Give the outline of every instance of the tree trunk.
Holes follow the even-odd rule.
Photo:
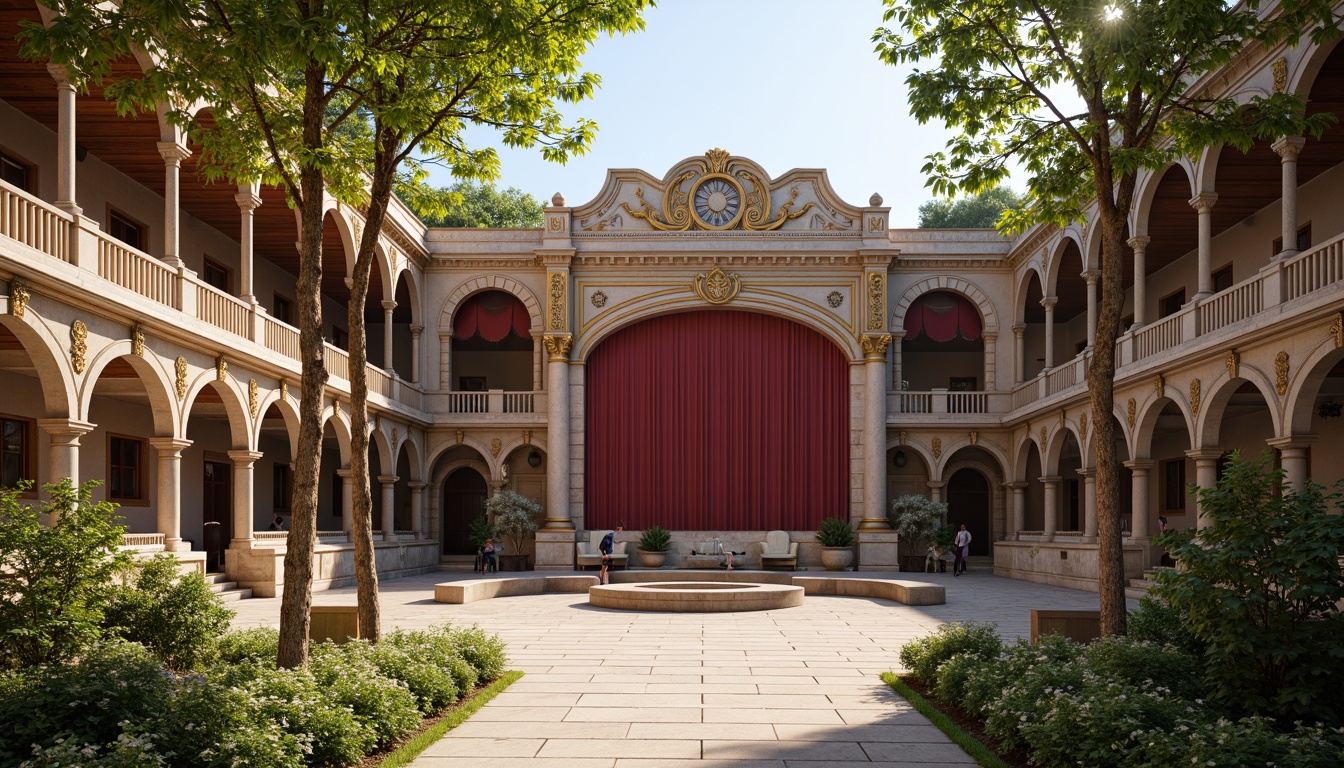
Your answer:
[[[296,292],[300,334],[301,377],[297,455],[292,457],[295,466],[291,524],[284,561],[284,586],[281,606],[278,666],[282,668],[304,668],[307,662],[312,580],[312,561],[315,541],[322,444],[322,397],[328,375],[324,362],[321,301],[323,200],[324,178],[321,167],[309,162],[300,169],[300,261]],[[304,146],[312,151],[322,148],[324,111],[322,66],[310,65],[305,73],[306,85],[303,133]]]

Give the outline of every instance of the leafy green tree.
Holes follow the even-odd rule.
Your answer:
[[[1344,515],[1339,514],[1340,492],[1326,495],[1320,486],[1310,485],[1300,493],[1283,489],[1283,470],[1270,470],[1268,453],[1255,461],[1243,461],[1235,453],[1216,488],[1191,487],[1212,525],[1199,531],[1169,531],[1156,538],[1180,562],[1180,569],[1161,569],[1154,594],[1184,614],[1186,626],[1206,648],[1207,674],[1219,699],[1230,711],[1272,716],[1286,723],[1294,720],[1321,721],[1333,727],[1344,723],[1344,615],[1344,573],[1338,556],[1344,551]]]
[[[1010,231],[1089,218],[1099,232],[1101,244],[1101,296],[1088,376],[1094,434],[1099,535],[1098,574],[1103,634],[1125,633],[1126,609],[1120,527],[1120,475],[1113,420],[1115,356],[1124,283],[1122,271],[1126,221],[1132,209],[1137,174],[1143,169],[1161,169],[1178,157],[1221,142],[1246,151],[1257,138],[1321,133],[1329,117],[1305,118],[1302,98],[1289,92],[1255,97],[1246,105],[1206,89],[1187,90],[1187,84],[1230,63],[1248,45],[1296,41],[1306,29],[1321,41],[1337,34],[1331,3],[1320,0],[1281,0],[1270,14],[1255,0],[1233,5],[1217,0],[1172,3],[1158,0],[1081,3],[1052,0],[994,0],[950,4],[941,0],[886,0],[885,26],[873,34],[879,56],[892,65],[931,62],[929,69],[916,69],[906,78],[912,114],[922,122],[938,119],[959,133],[923,167],[935,194],[977,193],[1007,178],[1011,159],[1028,172],[1028,205],[1007,211],[998,224]]]
[[[125,527],[118,524],[114,504],[90,501],[94,481],[75,489],[69,479],[43,487],[49,499],[38,506],[21,498],[31,483],[0,491],[0,668],[26,667],[63,662],[76,656],[101,636],[105,608],[117,577],[130,567],[130,556],[119,549]]]
[[[488,183],[459,182],[448,187],[433,187],[408,181],[397,184],[396,194],[413,209],[426,225],[433,227],[478,228],[540,228],[543,224],[543,203],[532,196],[514,187],[500,189]]]
[[[1017,208],[1025,201],[1008,186],[998,185],[971,196],[956,200],[941,198],[930,200],[919,207],[919,228],[993,228],[1004,210]]]

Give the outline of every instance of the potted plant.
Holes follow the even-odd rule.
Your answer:
[[[846,569],[852,564],[854,555],[852,548],[856,539],[855,532],[849,521],[841,518],[826,518],[821,521],[816,538],[822,547],[821,558],[823,566],[827,571],[838,571]]]
[[[490,524],[487,515],[483,513],[472,520],[468,530],[468,541],[477,549],[475,570],[480,571],[484,568],[482,549],[486,541],[495,539],[499,535]]]
[[[657,525],[652,525],[643,531],[637,543],[637,549],[639,553],[642,565],[649,568],[661,568],[664,564],[671,542],[671,535],[668,530]]]
[[[947,512],[947,505],[916,494],[907,494],[892,500],[888,516],[892,528],[898,532],[906,555],[905,571],[921,570],[928,547],[933,543]]]
[[[522,551],[525,540],[539,528],[543,519],[543,512],[539,503],[510,489],[505,489],[490,498],[486,504],[486,512],[494,521],[494,531],[506,540],[506,554],[500,556],[500,566],[502,570],[528,570],[527,556]]]

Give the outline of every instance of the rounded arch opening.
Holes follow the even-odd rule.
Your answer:
[[[948,290],[936,290],[922,294],[911,303],[903,318],[904,335],[901,341],[902,388],[917,391],[945,388],[954,391],[978,391],[986,388],[985,363],[984,319],[976,306],[962,295]]]
[[[474,294],[456,306],[452,321],[451,358],[452,390],[482,392],[492,389],[511,391],[530,391],[534,386],[537,361],[531,330],[532,318],[527,308],[519,298],[503,290],[489,289]]]

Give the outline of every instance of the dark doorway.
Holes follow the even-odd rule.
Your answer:
[[[224,553],[232,536],[231,483],[231,463],[207,460],[204,462],[203,485],[203,537],[208,571],[215,572],[223,570]]]
[[[469,541],[469,531],[472,520],[484,513],[487,496],[487,485],[485,480],[476,470],[463,467],[452,472],[445,481],[443,489],[443,508],[442,553],[446,555],[475,555],[475,546]]]
[[[965,524],[972,537],[969,553],[973,556],[989,555],[990,533],[990,493],[988,483],[982,473],[965,467],[952,475],[947,487],[948,522],[956,527]]]
[[[1072,531],[1081,531],[1083,530],[1080,524],[1080,485],[1080,481],[1076,480],[1067,480],[1067,495],[1068,525],[1067,530]]]

